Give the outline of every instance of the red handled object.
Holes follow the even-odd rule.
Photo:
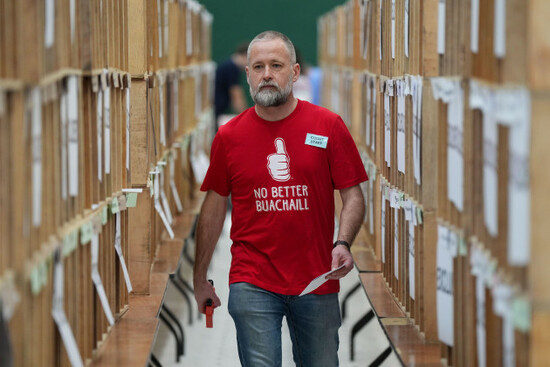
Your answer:
[[[206,302],[206,307],[205,311],[206,319],[206,328],[213,328],[213,316],[214,308],[212,299],[208,299]],[[213,281],[209,279],[209,281],[213,286]]]

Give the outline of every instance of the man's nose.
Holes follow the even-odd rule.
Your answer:
[[[271,68],[268,66],[267,65],[264,69],[263,76],[262,76],[264,80],[271,80],[273,77]]]

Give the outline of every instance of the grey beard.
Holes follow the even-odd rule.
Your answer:
[[[255,103],[260,106],[265,107],[275,107],[284,104],[287,100],[292,90],[292,84],[290,81],[284,89],[277,88],[277,90],[260,90],[261,86],[258,86],[258,90],[256,93],[251,86],[250,88],[250,93]]]

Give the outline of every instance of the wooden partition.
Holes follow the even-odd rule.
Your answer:
[[[542,14],[550,9],[544,1],[410,0],[351,0],[319,18],[319,56],[324,75],[323,104],[343,116],[360,148],[371,181],[364,188],[368,212],[363,231],[366,244],[382,265],[381,272],[392,295],[415,326],[426,344],[438,344],[443,362],[454,366],[542,366],[549,359],[543,343],[548,343],[549,288],[544,285],[547,278],[545,240],[548,234],[549,223],[542,211],[548,203],[542,184],[548,176],[543,161],[549,156],[546,141],[550,128],[542,123],[550,104],[549,73],[540,66],[548,62],[549,40]],[[408,333],[408,329],[393,326],[387,334],[399,341],[399,332]],[[409,352],[401,354],[404,364],[421,365]],[[355,250],[356,262],[360,271],[364,250]]]
[[[210,61],[212,16],[197,1],[94,0],[18,1],[0,1],[0,220],[0,315],[4,315],[12,348],[8,358],[17,366],[63,366],[87,364],[97,356],[101,346],[109,342],[108,335],[132,305],[129,301],[130,286],[134,295],[149,293],[151,269],[160,241],[170,236],[172,218],[190,204],[196,184],[190,154],[207,154],[211,134],[211,105],[213,65]]]

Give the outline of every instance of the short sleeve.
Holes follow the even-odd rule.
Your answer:
[[[203,182],[200,189],[202,191],[207,191],[212,190],[223,196],[228,196],[231,190],[227,164],[227,158],[223,142],[222,131],[220,130],[215,136],[212,145],[211,151],[210,164]]]
[[[367,180],[368,178],[360,156],[355,143],[347,127],[339,116],[334,124],[331,135],[329,139],[330,167],[333,185],[335,189],[344,189],[358,184]]]

